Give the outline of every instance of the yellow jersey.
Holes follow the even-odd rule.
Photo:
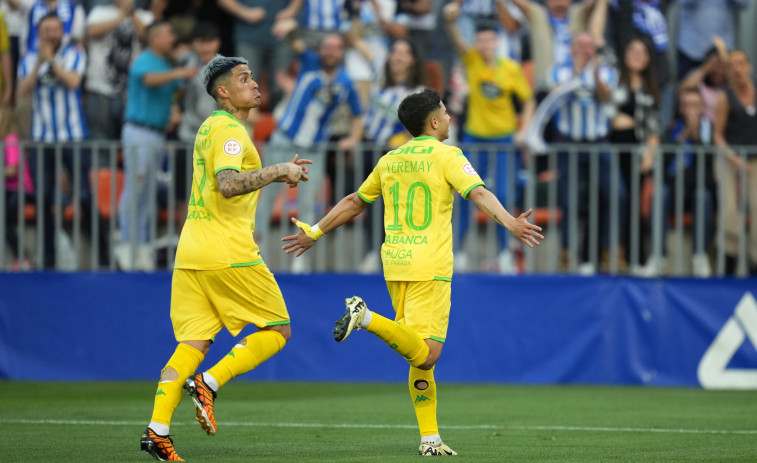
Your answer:
[[[3,13],[0,10],[0,52],[5,53],[10,52],[11,48],[10,40],[8,32],[7,24]],[[0,89],[6,84],[3,81],[2,75],[0,72]]]
[[[509,59],[497,58],[495,68],[490,68],[474,48],[469,48],[461,58],[465,69],[466,77],[470,89],[467,116],[464,129],[466,133],[481,138],[498,138],[506,136],[516,131],[518,127],[517,116],[513,102],[513,94],[522,103],[532,98],[532,90],[519,63]]]
[[[372,203],[381,195],[385,204],[384,219],[385,238],[381,251],[385,279],[391,281],[406,281],[451,280],[453,268],[452,210],[455,190],[465,198],[473,188],[484,183],[458,147],[443,144],[430,135],[415,138],[382,156],[371,173],[358,190],[358,194],[363,201]]]
[[[262,168],[260,157],[244,126],[226,111],[215,111],[204,122],[198,131],[193,149],[193,178],[187,219],[181,232],[174,268],[202,270],[216,270],[225,268],[254,265],[262,262],[258,246],[253,239],[255,219],[259,190],[229,198],[223,197],[218,186],[216,175],[220,170],[231,169],[241,173]]]

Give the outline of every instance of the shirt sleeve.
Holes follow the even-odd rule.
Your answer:
[[[511,62],[511,75],[513,78],[513,92],[517,95],[520,102],[525,102],[533,98],[533,94],[531,86],[526,78],[522,68],[517,62]]]
[[[241,173],[245,149],[244,144],[248,138],[242,126],[230,120],[229,125],[219,129],[217,133],[213,134],[212,142],[211,155],[214,160],[215,174],[222,170],[231,169]]]
[[[353,116],[359,116],[362,112],[362,108],[359,96],[356,90],[354,83],[350,82],[350,84],[348,87],[348,92],[347,101],[350,107]]]
[[[450,156],[445,166],[445,176],[446,180],[463,198],[467,198],[470,191],[477,186],[481,185],[485,186],[485,184],[468,160],[459,148],[455,148],[449,155]]]
[[[135,60],[129,70],[129,74],[133,76],[141,81],[142,77],[150,71],[150,60],[149,56],[142,52]]]
[[[461,60],[464,66],[464,67],[468,68],[474,64],[476,60],[476,58],[480,56],[474,47],[467,47],[465,51],[461,56]]]
[[[617,86],[618,82],[617,72],[612,67],[605,65],[601,65],[599,72],[599,77],[602,82],[611,87]]]
[[[310,48],[306,48],[306,50],[300,55],[301,67],[299,74],[312,70],[319,69],[320,65],[319,58],[316,52]]]
[[[28,76],[31,71],[34,67],[38,58],[36,53],[28,52],[22,56],[19,62],[17,73],[17,77],[20,79]]]
[[[661,135],[661,129],[659,121],[659,110],[657,104],[653,104],[649,109],[645,119],[642,123],[646,124],[646,130],[649,135]],[[648,97],[652,97],[648,95]]]
[[[0,12],[0,52],[10,52],[10,39],[9,39],[7,23],[3,15]]]
[[[68,71],[73,71],[82,77],[86,71],[87,59],[87,55],[83,48],[78,46],[71,46],[63,58],[63,67]]]
[[[115,19],[117,16],[110,14],[108,8],[100,5],[94,7],[86,17],[86,24],[87,26],[106,22]],[[112,11],[117,14],[115,10],[109,10]]]
[[[150,25],[154,22],[154,14],[151,12],[146,10],[138,9],[136,13],[138,17],[145,27],[149,26]]]
[[[71,27],[71,35],[72,39],[77,41],[84,44],[86,32],[86,19],[84,9],[81,5],[76,5],[74,13],[73,21]]]
[[[556,86],[556,85],[560,83],[558,77],[557,66],[552,65],[548,69],[546,73],[546,83],[548,88],[552,88]]]
[[[364,201],[368,203],[373,203],[381,194],[381,188],[380,177],[378,171],[379,166],[382,165],[382,161],[380,160],[358,190],[358,196]]]

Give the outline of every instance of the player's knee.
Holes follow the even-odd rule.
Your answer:
[[[423,364],[417,367],[422,370],[431,370],[440,357],[443,347],[443,343],[435,340],[427,339],[425,341],[429,348],[428,354]]]
[[[285,342],[288,342],[291,337],[291,326],[290,324],[286,324],[284,325],[276,325],[269,328],[270,330],[278,332],[284,338]]]
[[[208,339],[203,341],[181,341],[184,343],[198,350],[204,356],[208,354],[211,343]]]
[[[418,368],[422,370],[431,370],[435,365],[439,358],[439,354],[435,354],[430,353],[425,362],[420,366]]]

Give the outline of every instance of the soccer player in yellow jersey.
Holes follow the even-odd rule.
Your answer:
[[[181,461],[168,434],[171,417],[185,390],[194,400],[197,420],[209,436],[217,432],[213,408],[217,390],[233,378],[251,370],[281,350],[290,336],[289,316],[279,287],[261,257],[253,236],[259,189],[274,182],[287,182],[291,187],[307,179],[309,160],[294,158],[289,162],[263,167],[259,156],[244,127],[249,111],[260,104],[261,96],[245,59],[217,55],[202,70],[206,89],[221,107],[205,120],[196,137],[193,155],[193,179],[187,219],[180,236],[173,275],[170,314],[178,346],[162,371],[155,398],[152,418],[141,439],[141,449],[159,460]],[[204,373],[194,374],[215,336],[225,326],[234,337],[248,324],[254,324],[259,330],[239,341],[227,356]]]
[[[415,138],[383,156],[358,191],[342,199],[326,216],[313,226],[294,220],[301,229],[298,234],[285,237],[284,249],[299,256],[315,244],[317,239],[361,213],[366,206],[382,195],[384,203],[385,240],[381,250],[385,279],[396,315],[393,321],[367,309],[365,302],[357,296],[347,299],[347,311],[337,322],[334,332],[336,341],[341,342],[354,330],[362,328],[378,337],[410,363],[409,386],[421,435],[420,455],[456,455],[440,439],[436,417],[436,387],[433,370],[446,338],[451,300],[451,281],[453,266],[451,218],[454,190],[466,199],[471,199],[484,213],[529,246],[539,245],[541,228],[527,222],[531,209],[515,218],[506,211],[495,195],[486,189],[481,179],[458,148],[441,144],[449,135],[449,117],[438,93],[430,88],[404,98],[397,113],[401,122]]]

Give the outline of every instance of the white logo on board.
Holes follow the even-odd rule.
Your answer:
[[[728,369],[727,367],[733,357],[747,338],[756,349],[757,347],[757,302],[752,294],[747,291],[736,306],[734,313],[727,321],[714,340],[702,357],[699,364],[697,374],[700,385],[707,389],[757,389],[757,365],[752,369]]]

